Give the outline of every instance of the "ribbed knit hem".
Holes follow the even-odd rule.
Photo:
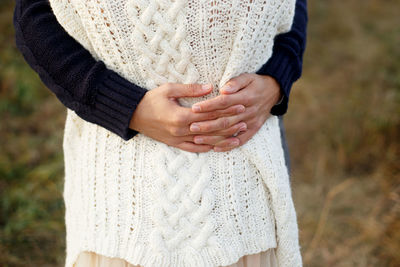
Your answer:
[[[132,240],[128,243],[119,243],[108,234],[103,236],[96,236],[97,240],[91,240],[84,244],[80,243],[80,247],[71,248],[71,250],[67,250],[67,254],[65,267],[72,267],[81,252],[87,251],[109,257],[114,257],[122,259],[133,265],[138,265],[148,267],[185,267],[189,266],[194,267],[208,267],[227,266],[236,262],[243,256],[262,252],[272,248],[276,248],[276,243],[267,242],[261,237],[250,241],[247,236],[241,240],[241,251],[233,249],[237,246],[232,246],[218,249],[206,248],[199,252],[189,247],[183,252],[179,251],[166,255],[159,253],[158,254],[151,250],[145,245]]]
[[[288,104],[290,91],[295,77],[295,69],[293,61],[293,57],[286,52],[284,48],[278,47],[274,49],[273,54],[269,60],[256,72],[256,74],[273,76],[276,79],[280,86],[283,97],[281,103],[276,105],[272,107],[271,112],[272,115],[282,115],[286,113],[288,108]]]
[[[139,133],[129,127],[132,116],[137,106],[141,100],[148,91],[143,88],[131,83],[117,73],[107,69],[103,76],[103,80],[99,83],[95,97],[93,101],[94,106],[92,112],[93,117],[101,121],[107,129],[118,135],[125,140],[128,140]]]

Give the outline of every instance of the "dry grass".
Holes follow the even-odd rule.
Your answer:
[[[321,1],[310,4],[310,14],[308,41],[302,78],[293,88],[289,111],[286,117],[289,144],[293,165],[293,191],[298,212],[305,266],[400,266],[399,204],[400,192],[400,133],[399,129],[400,99],[400,22],[395,6],[399,7],[400,1],[355,1]]]
[[[400,0],[350,0],[346,1],[309,1],[309,17],[308,40],[302,78],[293,87],[289,110],[285,120],[292,162],[293,193],[298,214],[304,266],[400,266],[400,124],[400,20],[398,14]],[[0,200],[0,266],[62,266],[65,254],[64,209],[61,195],[63,178],[62,137],[65,109],[41,82],[14,47],[11,21],[13,0],[0,1]]]

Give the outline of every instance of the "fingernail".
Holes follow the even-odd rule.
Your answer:
[[[248,126],[244,125],[240,127],[239,130],[240,131],[244,131],[248,128],[246,127]]]
[[[200,131],[200,127],[196,124],[192,124],[190,127],[190,131],[194,131],[195,132]]]
[[[237,108],[237,112],[240,113],[244,112],[245,108],[244,106],[240,106]]]
[[[203,138],[199,137],[195,137],[194,140],[195,143],[198,144],[202,144],[203,142]]]
[[[196,112],[200,112],[201,111],[201,107],[198,105],[193,105],[192,108],[193,111]]]
[[[230,144],[232,145],[230,146],[235,146],[239,145],[239,140],[233,140]]]
[[[226,92],[231,93],[234,91],[234,87],[233,89],[230,85],[226,85],[224,86],[223,86],[221,90]]]
[[[207,90],[211,89],[212,85],[210,84],[205,84],[203,85],[202,86],[202,90],[205,91],[209,91]]]

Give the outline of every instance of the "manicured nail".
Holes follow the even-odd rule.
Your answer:
[[[200,127],[196,124],[192,124],[190,127],[190,131],[195,132],[200,131]]]
[[[193,111],[196,112],[200,112],[201,111],[201,107],[198,105],[193,105],[192,108]]]
[[[212,85],[210,84],[205,84],[203,85],[202,86],[202,90],[205,91],[209,91],[207,90],[211,89]]]
[[[198,144],[202,144],[204,140],[202,139],[204,138],[199,137],[195,137],[194,140],[195,143]]]

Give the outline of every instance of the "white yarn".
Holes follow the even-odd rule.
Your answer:
[[[164,144],[141,134],[127,141],[99,126],[85,121],[68,109],[64,135],[65,177],[64,196],[66,208],[67,252],[66,267],[71,267],[81,251],[92,251],[106,256],[122,258],[133,264],[139,264],[145,267],[162,266],[184,267],[225,266],[238,261],[240,257],[277,247],[278,266],[302,266],[296,217],[287,170],[285,165],[277,116],[271,116],[260,129],[246,144],[227,152],[190,153]],[[213,93],[202,97],[179,99],[181,104],[188,107],[201,100],[215,97],[221,87],[231,78],[245,72],[254,73],[271,57],[274,36],[290,29],[294,13],[295,0],[116,0],[110,1],[50,0],[55,15],[67,32],[110,68],[132,82],[149,90],[167,82],[190,83],[213,83]]]

